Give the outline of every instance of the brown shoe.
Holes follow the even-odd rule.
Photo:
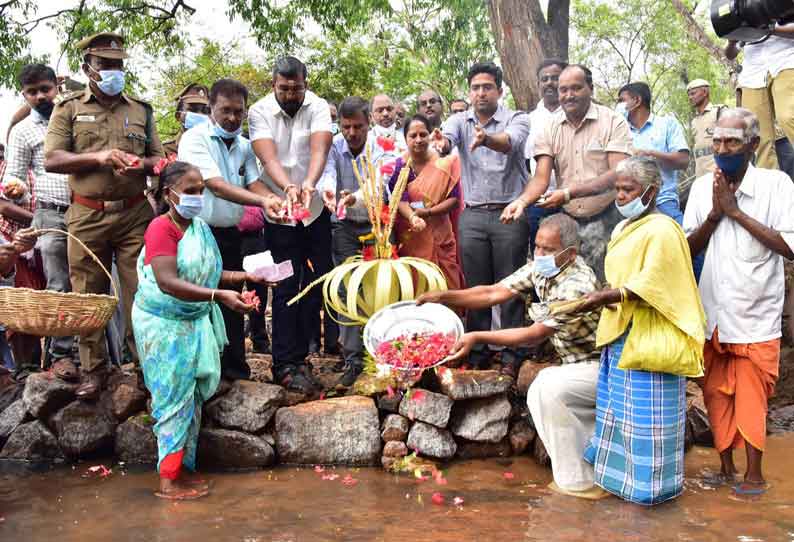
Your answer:
[[[93,400],[97,398],[105,385],[107,373],[104,369],[96,369],[90,372],[83,372],[80,385],[75,392],[76,397],[81,400]]]
[[[80,378],[78,369],[71,358],[61,358],[53,363],[52,367],[50,368],[50,372],[55,376],[60,379],[67,382],[77,382]]]

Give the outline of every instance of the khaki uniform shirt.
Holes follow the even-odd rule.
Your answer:
[[[554,169],[559,189],[569,188],[602,175],[610,169],[607,155],[611,152],[623,153],[627,155],[631,153],[631,141],[627,122],[624,117],[605,106],[592,103],[578,129],[572,125],[563,111],[555,114],[535,140],[534,158],[544,155],[551,156],[554,160]],[[577,198],[564,206],[564,210],[573,217],[580,218],[592,217],[600,213],[615,201],[615,191],[611,189],[606,192],[592,196]]]
[[[695,174],[697,178],[713,171],[714,165],[712,142],[713,131],[716,124],[719,110],[725,107],[724,105],[717,105],[709,103],[701,114],[697,114],[691,121],[691,127],[693,134],[694,141],[693,150],[695,161]]]
[[[182,129],[178,134],[175,139],[169,140],[162,143],[163,148],[166,158],[172,154],[178,154],[178,146],[184,132]]]
[[[123,94],[118,102],[108,109],[99,103],[89,87],[85,91],[68,96],[56,106],[51,117],[45,142],[45,154],[57,149],[79,154],[83,153],[117,149],[140,157],[163,156],[163,151],[149,106],[144,102]],[[91,171],[71,174],[68,180],[73,193],[89,198],[108,201],[126,199],[142,193],[146,186],[146,176],[116,175],[111,166],[103,166]],[[147,117],[150,124],[147,136]]]

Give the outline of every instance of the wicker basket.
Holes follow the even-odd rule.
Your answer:
[[[111,275],[96,255],[77,238],[68,232],[56,229],[38,229],[33,233],[61,233],[67,235],[84,249],[101,268],[110,280],[114,295],[67,293],[44,290],[35,290],[27,288],[0,288],[0,324],[11,330],[31,335],[46,336],[63,336],[86,335],[104,327],[112,316],[118,304],[118,291]]]

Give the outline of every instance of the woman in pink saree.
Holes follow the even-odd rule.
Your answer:
[[[402,197],[395,226],[399,255],[422,258],[436,264],[443,271],[449,289],[459,289],[464,285],[457,243],[457,220],[460,213],[462,200],[460,190],[460,164],[457,154],[442,158],[430,148],[431,128],[428,119],[421,115],[415,115],[403,126],[409,152],[397,160],[390,182],[390,189],[394,187],[401,171],[410,156],[411,162],[408,183]]]

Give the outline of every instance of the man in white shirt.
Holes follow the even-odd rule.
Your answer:
[[[683,223],[693,255],[705,249],[705,265],[698,285],[707,317],[707,341],[704,352],[705,370],[703,389],[716,447],[721,456],[721,481],[732,483],[737,472],[732,457],[732,449],[744,445],[747,455],[747,470],[743,481],[734,487],[737,494],[761,494],[765,488],[761,465],[766,433],[767,403],[778,377],[784,285],[784,259],[794,259],[794,185],[785,173],[775,170],[756,168],[750,163],[759,143],[759,120],[748,109],[736,108],[723,111],[712,135],[716,170],[697,179],[693,184]]]
[[[373,97],[370,104],[372,121],[373,122],[372,133],[375,137],[385,137],[395,141],[398,152],[404,152],[407,148],[403,132],[398,129],[397,120],[397,109],[392,98],[384,94],[380,94]]]
[[[331,269],[331,235],[330,216],[315,187],[323,172],[332,141],[330,112],[327,102],[306,88],[307,68],[298,58],[287,56],[277,60],[273,68],[272,93],[258,101],[249,111],[249,129],[254,152],[264,167],[264,181],[277,194],[283,194],[293,212],[300,205],[311,213],[302,220],[268,224],[266,228],[266,242],[276,262],[292,260],[294,276],[284,280],[274,289],[272,305],[273,326],[272,337],[273,371],[274,381],[296,391],[309,394],[319,386],[306,360],[313,329],[313,315],[319,313],[322,299],[319,288],[310,292],[298,303],[288,307],[286,303],[299,292],[302,280],[305,285]]]
[[[562,109],[559,101],[558,88],[560,73],[569,65],[564,60],[549,58],[543,60],[538,68],[537,73],[541,95],[541,100],[529,115],[529,122],[530,128],[525,147],[525,156],[530,174],[535,172],[537,164],[534,158],[534,140],[543,131],[550,120],[556,114],[561,114]],[[527,210],[530,226],[530,252],[534,252],[535,240],[540,221],[545,217],[556,213],[556,209],[544,209],[532,204]],[[556,175],[552,170],[548,191],[556,190]]]
[[[749,109],[758,117],[760,125],[760,142],[757,165],[763,168],[775,169],[779,167],[776,146],[775,121],[780,126],[790,142],[794,145],[794,38],[794,24],[776,25],[771,36],[763,42],[745,45],[741,42],[729,41],[725,53],[731,60],[737,56],[741,46],[744,50],[744,58],[741,71],[738,76],[738,86],[741,90],[741,105]]]

